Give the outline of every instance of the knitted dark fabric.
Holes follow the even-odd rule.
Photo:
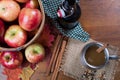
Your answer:
[[[65,30],[61,27],[57,21],[57,11],[58,7],[62,2],[62,0],[41,0],[44,8],[45,14],[48,16],[52,19],[54,24],[61,33],[66,36],[71,38],[79,40],[85,42],[90,38],[88,33],[85,31],[83,29],[80,23],[74,28],[70,30]]]

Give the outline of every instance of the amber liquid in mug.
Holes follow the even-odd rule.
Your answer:
[[[102,51],[99,53],[96,52],[96,50],[100,47],[96,46],[92,46],[88,48],[85,55],[85,58],[88,64],[95,66],[99,66],[105,64],[106,59],[105,61],[105,55],[104,51]]]

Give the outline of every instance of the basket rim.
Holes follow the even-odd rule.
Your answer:
[[[33,35],[35,36],[29,41],[23,45],[15,48],[9,47],[11,48],[0,47],[0,51],[19,51],[25,48],[34,42],[40,35],[44,27],[45,19],[45,15],[43,6],[41,0],[38,0],[40,10],[42,14],[42,20],[40,24],[40,26],[36,34],[37,35]]]

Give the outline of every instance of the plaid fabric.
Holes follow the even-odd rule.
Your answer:
[[[53,21],[58,30],[64,35],[71,38],[79,40],[85,42],[90,38],[88,33],[85,31],[83,29],[80,23],[74,28],[70,30],[64,30],[59,24],[56,19],[57,19],[57,11],[58,7],[62,2],[62,0],[41,0],[44,8],[44,10],[47,16],[48,16],[53,19]]]

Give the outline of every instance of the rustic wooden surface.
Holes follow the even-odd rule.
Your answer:
[[[90,37],[98,41],[105,42],[111,44],[120,48],[120,0],[80,0],[80,5],[82,13],[80,20],[79,20],[82,25],[84,29],[85,30],[92,36]],[[58,80],[74,80],[74,79],[64,76],[62,72],[60,72],[58,78]],[[120,75],[119,77],[120,71],[120,63],[116,74],[115,75],[115,80],[120,80]]]

